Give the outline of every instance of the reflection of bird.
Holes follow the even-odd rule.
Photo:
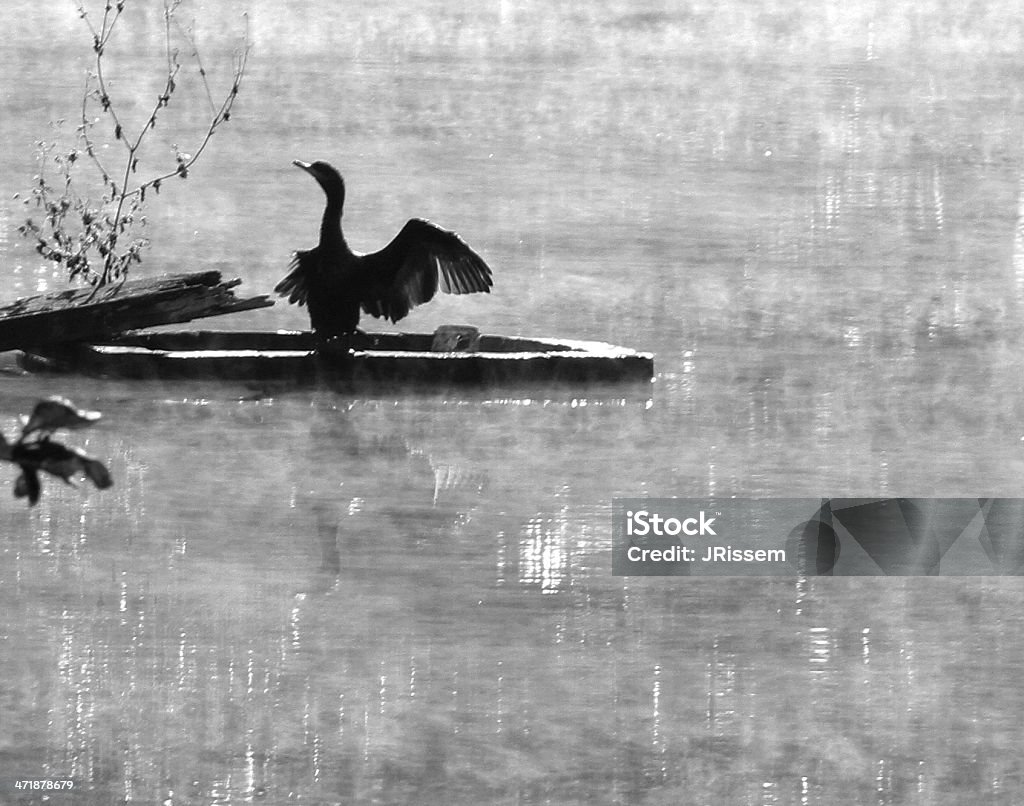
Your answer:
[[[14,493],[16,497],[28,497],[29,503],[33,505],[38,501],[41,487],[37,472],[42,471],[62,479],[67,484],[71,485],[71,477],[82,474],[99,489],[109,488],[113,483],[109,472],[103,463],[90,457],[81,451],[47,439],[38,441],[9,443],[0,432],[0,458],[18,464],[21,474],[15,483]]]
[[[293,303],[307,305],[313,329],[324,338],[356,332],[361,311],[396,322],[406,316],[412,307],[432,300],[439,286],[446,293],[461,294],[489,291],[492,284],[491,271],[482,258],[455,234],[422,219],[411,219],[388,245],[375,253],[357,254],[349,248],[342,233],[341,220],[345,196],[344,183],[338,171],[326,162],[318,161],[311,164],[297,160],[293,163],[317,179],[327,198],[321,226],[319,243],[315,248],[296,252],[288,274],[275,286],[275,291]]]
[[[33,432],[38,432],[43,438],[47,438],[52,432],[61,428],[73,429],[85,427],[94,424],[101,416],[99,412],[79,409],[69,400],[55,396],[40,401],[36,404],[30,417],[25,419],[21,437],[22,442]]]

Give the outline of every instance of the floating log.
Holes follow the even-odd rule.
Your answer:
[[[603,343],[477,334],[471,351],[437,349],[437,334],[386,333],[359,333],[325,345],[311,332],[186,331],[128,333],[102,344],[71,344],[37,348],[18,357],[22,367],[30,371],[81,373],[94,376],[131,379],[207,379],[261,381],[323,382],[363,394],[381,388],[445,389],[452,386],[485,387],[533,383],[580,384],[632,382],[649,385],[653,377],[653,356],[626,348]],[[471,329],[442,327],[441,334]]]
[[[215,270],[114,283],[98,288],[82,288],[24,298],[0,308],[0,351],[24,349],[62,343],[103,341],[125,331],[160,325],[186,322],[196,319],[271,306],[274,302],[265,295],[246,298],[237,298],[232,289],[241,283],[240,279],[222,281],[220,272]]]

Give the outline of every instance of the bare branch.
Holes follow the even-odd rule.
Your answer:
[[[100,160],[90,134],[90,130],[93,124],[88,118],[88,101],[92,94],[91,86],[93,77],[87,75],[85,86],[83,93],[81,109],[81,122],[78,129],[78,135],[86,153],[90,158],[101,175],[104,185],[109,182],[109,173]]]
[[[193,32],[195,21],[193,20],[192,24],[187,28],[179,24],[178,27],[182,35],[191,47],[192,55],[196,62],[199,74],[201,78],[209,105],[212,113],[216,115],[217,107],[215,103],[208,83],[206,71],[202,63]]]
[[[152,185],[158,191],[160,183],[175,176],[186,178],[189,170],[202,154],[219,126],[228,121],[244,75],[251,47],[247,31],[241,47],[237,52],[232,86],[220,107],[214,109],[214,115],[203,139],[194,153],[189,156],[176,149],[177,166],[174,170],[144,182],[133,193],[140,193]],[[249,17],[244,14],[247,26]],[[205,75],[203,79],[205,85]]]
[[[142,213],[149,187],[159,194],[162,182],[174,176],[186,178],[217,129],[228,120],[245,72],[250,49],[247,16],[245,35],[235,60],[231,86],[219,106],[214,102],[207,73],[191,30],[183,28],[174,17],[182,0],[163,0],[164,38],[166,69],[164,85],[143,125],[135,132],[127,130],[108,89],[104,58],[127,0],[104,0],[102,20],[97,28],[83,2],[78,4],[78,12],[91,36],[95,69],[87,76],[83,92],[75,148],[64,153],[55,144],[37,143],[37,158],[40,168],[27,204],[33,201],[42,214],[42,222],[29,218],[18,228],[24,237],[35,239],[37,252],[45,258],[63,264],[71,277],[82,277],[97,287],[115,280],[123,280],[131,264],[141,261],[141,252],[149,241],[132,233],[147,222]],[[142,145],[177,88],[177,78],[182,67],[173,37],[177,32],[189,46],[210,108],[210,122],[197,148],[190,155],[175,145],[175,168],[136,185]],[[93,127],[106,116],[114,138],[125,146],[125,161],[118,165],[116,180],[106,166],[107,154],[102,160]],[[103,182],[102,200],[95,204],[80,195],[73,179],[82,163],[90,164]],[[56,190],[49,182],[46,168],[52,159],[64,184]],[[90,103],[99,104],[99,115],[94,118],[90,115]],[[99,256],[101,268],[93,268],[89,258]],[[78,160],[84,151],[89,160]]]

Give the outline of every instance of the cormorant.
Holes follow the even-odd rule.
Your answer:
[[[274,289],[293,303],[307,306],[314,331],[324,339],[356,332],[361,310],[376,317],[396,322],[405,317],[413,307],[431,300],[439,287],[447,293],[460,294],[489,291],[493,283],[490,267],[457,235],[423,219],[411,218],[395,238],[380,251],[366,254],[353,253],[342,234],[341,223],[345,194],[344,181],[334,166],[322,161],[308,163],[295,159],[294,164],[314,177],[326,194],[327,200],[321,224],[319,244],[314,249],[297,251],[286,275]]]

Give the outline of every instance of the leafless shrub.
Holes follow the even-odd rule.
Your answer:
[[[115,31],[128,2],[105,2],[99,26],[83,4],[77,10],[92,36],[93,65],[86,79],[74,144],[70,147],[60,145],[61,120],[55,124],[55,140],[36,143],[39,171],[25,205],[33,205],[42,215],[41,219],[30,217],[18,228],[22,235],[35,240],[38,253],[66,267],[70,279],[80,278],[97,287],[125,278],[132,263],[138,262],[149,241],[137,232],[145,224],[144,209],[149,192],[159,194],[162,183],[173,178],[186,179],[219,127],[228,122],[244,76],[250,48],[247,32],[234,56],[233,76],[229,90],[218,104],[215,100],[192,31],[179,23],[176,16],[181,0],[163,0],[166,70],[164,84],[142,125],[134,131],[120,113],[121,103],[115,102],[106,71],[107,57]],[[182,66],[179,42],[184,40],[210,106],[210,119],[204,136],[190,154],[173,145],[173,163],[141,180],[140,173],[143,144],[179,88],[178,79]],[[91,182],[96,198],[79,190]],[[92,166],[91,177],[83,176],[84,166]],[[121,151],[121,158],[110,159],[110,152]],[[102,148],[120,142],[121,148]]]

